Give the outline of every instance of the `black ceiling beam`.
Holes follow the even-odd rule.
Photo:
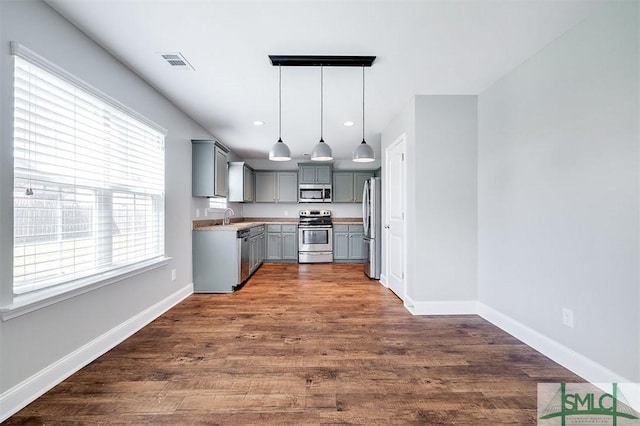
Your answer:
[[[341,67],[371,67],[377,56],[338,56],[316,55],[269,55],[269,57],[273,66],[309,66],[316,67],[320,66]]]

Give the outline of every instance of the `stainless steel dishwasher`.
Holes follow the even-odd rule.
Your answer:
[[[238,274],[238,285],[242,284],[249,276],[251,271],[250,254],[250,230],[249,229],[245,230],[241,230],[237,231],[237,240],[239,256]]]

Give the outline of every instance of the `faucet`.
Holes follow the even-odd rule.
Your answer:
[[[223,220],[223,224],[227,226],[230,222],[230,216],[234,216],[235,214],[232,208],[226,208],[224,212]]]

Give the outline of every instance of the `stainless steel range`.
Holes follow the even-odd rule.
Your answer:
[[[333,246],[332,239],[333,235],[331,214],[331,210],[302,210],[299,212],[298,235],[299,263],[322,263],[333,262]]]

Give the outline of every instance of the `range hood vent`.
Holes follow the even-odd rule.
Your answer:
[[[174,69],[188,70],[195,70],[193,67],[180,52],[163,52],[165,53],[160,53],[161,57]]]

